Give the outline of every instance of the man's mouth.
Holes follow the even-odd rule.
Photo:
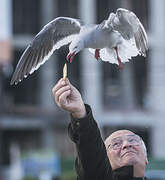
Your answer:
[[[122,157],[130,154],[136,154],[136,152],[134,151],[128,151],[124,153],[120,156]]]
[[[71,64],[75,55],[74,51],[73,53],[68,53],[67,58],[67,62],[68,60]]]

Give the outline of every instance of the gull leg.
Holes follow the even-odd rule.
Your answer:
[[[123,69],[123,66],[120,58],[118,53],[118,49],[117,46],[113,49],[115,49],[117,56],[117,58],[120,70],[121,69]]]
[[[100,57],[100,52],[99,54],[100,49],[96,49],[95,52],[95,58],[98,60]]]

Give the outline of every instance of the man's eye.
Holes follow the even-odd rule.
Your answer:
[[[115,147],[120,145],[120,142],[116,142],[112,145]]]
[[[129,142],[132,143],[137,142],[137,140],[135,139],[130,139]]]

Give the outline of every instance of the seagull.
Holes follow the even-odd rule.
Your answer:
[[[73,60],[74,56],[82,50],[86,48],[92,53],[97,60],[101,59],[103,61],[109,62],[113,64],[117,64],[121,70],[123,67],[123,63],[127,62],[133,57],[140,55],[145,57],[148,49],[148,44],[147,35],[145,30],[142,24],[136,15],[132,12],[128,10],[122,8],[118,8],[116,13],[110,13],[108,19],[104,20],[99,24],[84,24],[80,19],[76,19],[68,17],[58,17],[53,20],[43,27],[40,32],[36,35],[32,41],[27,47],[20,58],[12,77],[10,85],[19,83],[30,74],[37,70],[40,66],[46,62],[53,53],[56,50],[65,45],[69,44],[69,52],[66,58],[67,61],[71,63]]]

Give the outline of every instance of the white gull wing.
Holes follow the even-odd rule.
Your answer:
[[[147,35],[145,30],[142,24],[136,15],[132,12],[128,10],[121,8],[117,9],[117,10],[116,14],[112,13],[110,15],[107,21],[107,25],[109,22],[113,27],[113,29],[117,31],[121,34],[124,39],[129,40],[132,38],[134,38],[136,43],[137,48],[139,51],[140,55],[146,56],[146,52],[148,49],[148,44]]]
[[[136,56],[140,53],[139,52],[136,46],[135,41],[134,39],[126,40],[122,38],[121,42],[122,43],[118,44],[118,53],[122,63],[129,62],[130,59],[131,61],[131,58]],[[107,48],[100,49],[100,57],[102,61],[108,62],[113,64],[117,64],[119,65],[117,60],[117,56],[116,52],[114,48],[110,48],[106,47]],[[89,48],[89,51],[94,54],[95,54],[95,49],[93,49]]]
[[[15,83],[16,84],[21,81],[25,78],[30,74],[31,74],[36,70],[43,64],[48,60],[55,50],[60,48],[60,47],[65,45],[71,42],[79,33],[83,24],[80,20],[67,17],[58,17],[44,26],[42,30],[37,34],[33,40],[28,46],[25,50],[20,59],[17,65],[14,73],[11,80],[11,85]]]

